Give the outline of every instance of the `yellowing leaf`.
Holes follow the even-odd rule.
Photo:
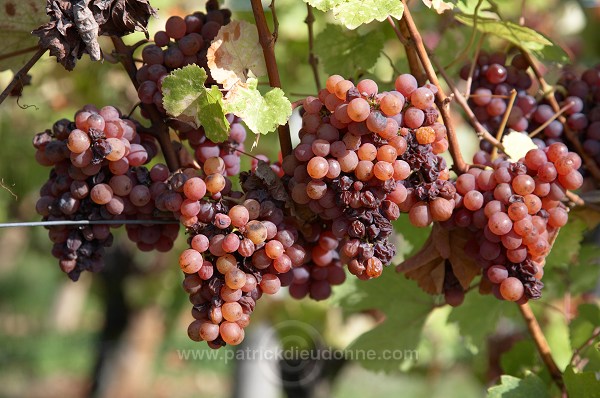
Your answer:
[[[227,90],[231,89],[238,82],[246,83],[250,72],[256,77],[266,75],[266,69],[262,49],[259,42],[256,26],[245,21],[233,21],[220,29],[207,52],[207,62],[212,77]]]
[[[447,10],[451,10],[454,8],[454,4],[441,0],[422,0],[425,5],[429,8],[430,8],[434,10],[439,14],[443,14],[442,13]]]
[[[502,143],[504,147],[504,151],[513,161],[517,161],[525,156],[528,151],[532,149],[537,149],[537,146],[527,134],[520,132],[512,131],[508,134],[502,138]]]

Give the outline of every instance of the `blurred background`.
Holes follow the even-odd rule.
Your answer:
[[[446,321],[450,308],[440,307],[428,315],[424,331],[426,338],[415,349],[419,356],[408,366],[405,361],[392,362],[388,373],[368,371],[355,360],[324,359],[298,364],[270,360],[262,364],[232,360],[235,348],[225,347],[216,358],[202,357],[197,353],[210,351],[205,344],[190,341],[185,331],[191,319],[188,297],[182,289],[177,256],[187,246],[182,232],[171,254],[139,253],[121,230],[108,254],[103,274],[83,274],[78,284],[67,279],[50,253],[51,244],[43,227],[0,229],[0,397],[225,397],[353,397],[398,395],[414,397],[479,397],[494,379],[500,358],[494,358],[494,350],[475,350],[461,338],[455,325]],[[34,208],[38,193],[49,172],[35,162],[31,138],[61,118],[71,118],[84,104],[115,105],[127,114],[137,102],[137,94],[119,64],[92,63],[85,55],[73,72],[67,72],[51,58],[45,56],[30,72],[34,78],[20,99],[9,98],[0,108],[0,223],[39,220]],[[248,343],[273,349],[291,344],[311,348],[315,343],[338,351],[375,325],[380,315],[376,312],[348,313],[339,304],[353,295],[356,281],[349,281],[335,291],[332,298],[320,303],[292,301],[285,293],[263,298],[257,307],[247,337]],[[555,39],[580,65],[591,65],[599,60],[600,38],[597,34],[600,10],[596,1],[498,0],[508,18],[518,19],[523,2],[526,24]],[[317,92],[308,61],[306,18],[306,4],[300,0],[276,0],[279,34],[276,52],[284,90],[292,101]],[[449,63],[469,39],[469,29],[452,24],[451,19],[427,10],[420,2],[413,1],[415,16],[425,38],[444,64]],[[390,87],[397,71],[408,72],[404,51],[387,23],[374,23],[359,29],[361,33],[380,31],[385,56],[380,56],[371,68],[356,71],[354,77],[371,77],[380,82],[380,87]],[[158,9],[160,18],[150,21],[150,35],[161,28],[169,15],[185,15],[204,8],[204,1],[156,0],[151,4]],[[276,133],[261,138],[258,148],[252,151],[276,159],[278,146]],[[234,12],[234,18],[252,20],[249,1],[233,0],[223,3]],[[473,132],[463,123],[459,130],[467,160],[478,146]],[[315,10],[317,36],[333,18]],[[412,230],[402,223],[398,234],[417,234],[417,240],[426,238],[426,232]],[[1,88],[11,80],[11,72],[0,73]],[[521,355],[532,355],[531,347],[524,344]],[[138,33],[126,39],[130,44],[142,38]],[[108,39],[101,42],[108,53],[113,47]],[[321,85],[328,75],[321,64]],[[558,65],[548,65],[550,74],[558,70]],[[492,40],[484,46],[492,48],[499,45]],[[410,250],[407,244],[401,251],[407,254]],[[394,295],[394,290],[380,293]]]

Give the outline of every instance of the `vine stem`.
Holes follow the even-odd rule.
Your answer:
[[[281,83],[278,69],[274,51],[275,39],[268,28],[261,0],[251,0],[251,4],[258,33],[260,43],[262,48],[268,75],[270,87],[274,87],[281,88]],[[283,158],[292,153],[292,145],[288,123],[282,126],[279,126],[278,131],[280,146]]]
[[[140,104],[141,108],[149,115],[152,126],[148,133],[154,136],[158,141],[168,167],[171,171],[175,171],[180,167],[178,158],[170,139],[169,129],[162,116],[157,109],[154,104]],[[116,51],[120,55],[119,59],[129,76],[136,89],[140,86],[136,78],[137,68],[133,59],[133,53],[136,47],[131,47],[126,45],[120,37],[111,36],[112,41]]]
[[[436,86],[438,90],[436,94],[436,102],[444,123],[446,127],[449,144],[449,151],[453,160],[453,167],[457,174],[465,173],[468,169],[468,165],[465,162],[459,147],[457,135],[449,112],[451,98],[447,97],[442,88],[436,74],[423,41],[413,19],[406,0],[402,0],[404,7],[404,14],[402,19],[405,20],[408,31],[410,35],[409,43],[414,46],[421,63],[430,82]]]
[[[0,95],[0,104],[8,97],[10,93],[13,89],[27,74],[32,67],[33,67],[46,51],[46,49],[38,48],[37,52],[33,55],[29,61],[17,72],[15,74],[12,80]]]
[[[475,130],[480,139],[484,139],[500,150],[504,150],[503,144],[487,131],[483,125],[479,122],[474,113],[468,104],[467,100],[454,84],[441,64],[438,62],[436,57],[431,56],[432,61],[450,88],[456,101],[465,113],[469,122]]]
[[[551,350],[538,322],[528,303],[518,305],[520,311],[524,319],[538,351],[552,378],[559,388],[564,392],[565,390],[562,374],[552,356]]]
[[[308,60],[312,70],[317,90],[317,92],[321,90],[320,80],[319,76],[318,65],[318,60],[314,52],[314,25],[315,19],[313,11],[311,6],[307,2],[307,16],[304,22],[307,24],[308,34],[308,42],[309,56]]]
[[[509,116],[511,112],[517,95],[517,91],[513,88],[510,93],[510,96],[508,104],[496,134],[496,141],[500,141],[504,132],[504,130],[508,121]],[[492,160],[496,158],[498,153],[498,147],[494,146],[491,156]]]
[[[419,85],[423,85],[426,81],[427,77],[422,70],[420,66],[419,59],[415,49],[409,42],[406,37],[410,36],[406,23],[401,20],[399,21],[400,28],[397,27],[395,22],[390,15],[389,17],[388,15],[387,20],[390,24],[396,35],[404,47],[410,71],[412,75],[416,78]]]
[[[571,129],[566,122],[566,118],[561,114],[557,119],[563,124],[565,134],[570,143],[572,144],[575,150],[581,157],[586,167],[596,180],[600,182],[600,169],[593,159],[585,152],[576,132]],[[553,89],[545,80],[538,66],[530,54],[523,50],[521,52],[528,62],[532,69],[540,86],[540,88],[555,113],[559,113],[561,109],[554,95]]]
[[[582,351],[593,344],[600,335],[600,325],[593,330],[593,331],[591,336],[580,346],[576,348],[573,354],[570,362],[572,367],[577,367],[583,360],[581,356]]]
[[[21,55],[37,50],[40,48],[38,45],[34,46],[18,50],[0,55],[0,61],[2,61],[9,58]]]

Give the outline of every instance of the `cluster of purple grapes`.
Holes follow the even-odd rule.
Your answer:
[[[154,43],[144,47],[141,53],[143,64],[137,72],[136,79],[139,84],[138,95],[141,102],[145,104],[154,104],[160,112],[166,115],[162,102],[161,86],[165,76],[175,69],[180,68],[186,65],[195,64],[204,68],[208,75],[207,84],[216,84],[208,72],[206,53],[211,42],[217,35],[221,27],[229,23],[231,18],[231,11],[227,9],[219,9],[218,1],[211,0],[206,3],[206,13],[198,12],[188,15],[184,18],[177,16],[170,17],[166,22],[165,31],[158,31],[154,36]]]
[[[576,133],[582,143],[583,149],[598,164],[600,164],[600,64],[595,67],[587,69],[579,76],[575,73],[568,70],[565,70],[557,83],[557,89],[555,92],[555,96],[561,107],[570,106],[565,112],[567,125],[571,129]],[[554,138],[546,134],[544,134],[549,138]],[[550,112],[546,111],[546,115]]]
[[[527,131],[532,117],[536,109],[537,101],[534,97],[528,94],[528,90],[532,87],[533,80],[528,72],[529,65],[525,57],[519,54],[512,57],[510,64],[507,64],[507,55],[499,52],[488,54],[482,51],[477,59],[471,76],[472,80],[469,103],[478,121],[490,131],[494,132],[498,130],[502,119],[507,110],[510,94],[514,88],[517,92],[517,98],[511,110],[506,127],[518,131]],[[461,68],[460,75],[462,79],[467,80],[471,69],[470,63]],[[491,152],[491,148],[487,141],[482,141],[482,149],[487,152]]]
[[[153,137],[137,134],[135,122],[122,116],[116,108],[108,106],[99,110],[93,106],[88,105],[75,114],[75,122],[64,119],[55,123],[52,129],[38,134],[34,137],[33,144],[36,149],[36,159],[41,165],[52,167],[49,179],[42,187],[36,209],[45,221],[86,220],[94,221],[152,217],[154,208],[149,187],[151,183],[150,173],[143,165],[156,155],[157,147]],[[103,247],[110,246],[113,238],[108,225],[95,224],[81,227],[63,226],[49,226],[50,239],[54,244],[52,254],[59,259],[61,269],[76,281],[83,270],[98,271],[102,266]],[[179,228],[168,225],[144,226],[134,240],[141,249],[170,250]]]

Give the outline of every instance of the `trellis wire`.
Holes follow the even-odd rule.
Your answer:
[[[75,226],[98,225],[110,225],[133,224],[141,225],[164,224],[177,224],[180,222],[176,220],[59,220],[55,221],[24,222],[4,223],[0,223],[0,228],[21,227],[51,226]]]

